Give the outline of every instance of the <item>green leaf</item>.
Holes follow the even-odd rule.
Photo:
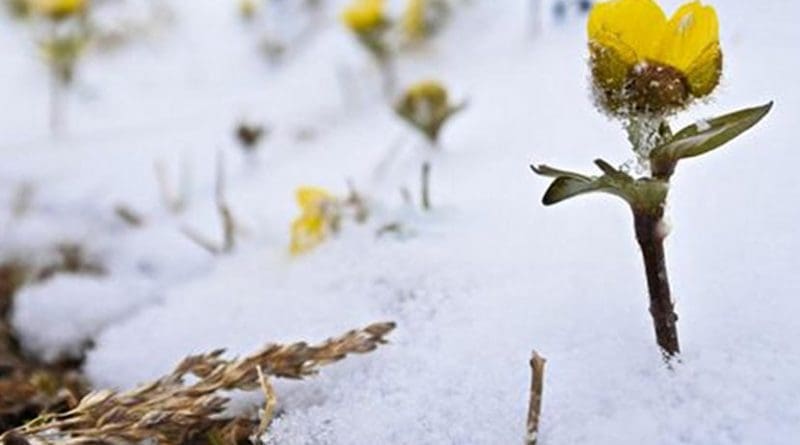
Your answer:
[[[544,205],[552,205],[573,197],[593,192],[605,192],[619,196],[622,196],[621,191],[610,185],[603,177],[591,180],[581,180],[569,177],[559,177],[554,180],[545,194],[542,201]]]
[[[540,166],[531,165],[530,168],[537,174],[543,176],[556,178],[564,176],[565,177],[569,177],[580,180],[590,180],[592,179],[588,176],[573,172],[554,168],[550,167],[546,165],[538,165]]]
[[[601,160],[595,162],[606,174],[599,177],[592,177],[573,172],[553,168],[545,165],[531,166],[532,170],[539,175],[555,178],[546,192],[542,201],[544,205],[552,205],[573,197],[594,192],[605,192],[622,198],[630,202],[630,189],[634,182],[633,178],[615,169],[609,164]]]
[[[644,211],[657,211],[662,208],[669,189],[668,182],[647,178],[635,179],[626,173],[615,168],[601,158],[594,162],[605,173],[600,177],[592,177],[553,168],[543,165],[531,167],[534,172],[540,175],[555,178],[546,192],[542,201],[544,205],[549,206],[574,197],[595,192],[607,193],[621,198],[627,202],[632,208]]]
[[[651,160],[656,161],[663,161],[672,162],[701,155],[711,151],[725,144],[751,128],[766,116],[773,106],[773,101],[763,106],[741,110],[730,114],[707,120],[703,123],[691,125],[681,130],[666,143],[654,149],[651,154]]]
[[[626,173],[622,172],[609,164],[609,163],[601,159],[596,159],[594,162],[602,172],[609,177],[619,182],[624,183],[629,183],[633,181],[632,177]]]

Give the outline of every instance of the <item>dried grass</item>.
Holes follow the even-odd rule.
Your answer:
[[[234,249],[236,242],[236,238],[239,227],[228,204],[225,194],[226,186],[226,179],[224,161],[221,153],[217,156],[216,170],[215,201],[220,220],[222,235],[222,241],[219,243],[209,239],[187,227],[182,228],[182,232],[192,241],[213,255],[218,255],[231,253]]]
[[[87,260],[81,249],[73,245],[65,244],[55,247],[52,261],[44,264],[32,265],[20,260],[11,259],[0,263],[0,433],[35,417],[42,412],[50,412],[67,410],[76,406],[80,397],[86,393],[86,386],[76,370],[78,362],[65,362],[53,364],[43,364],[25,356],[20,349],[14,332],[8,320],[13,304],[13,298],[19,288],[32,281],[44,280],[58,273],[99,273],[100,266]]]
[[[250,356],[229,360],[222,358],[223,350],[187,357],[169,374],[155,381],[126,392],[98,391],[89,394],[73,409],[63,414],[43,415],[25,425],[0,436],[0,442],[7,444],[41,443],[65,445],[96,443],[132,443],[154,440],[161,444],[213,443],[241,443],[267,430],[275,411],[276,397],[268,378],[273,377],[300,379],[316,374],[322,366],[344,359],[347,355],[368,353],[387,341],[383,338],[394,329],[394,323],[376,323],[359,330],[354,330],[316,346],[301,342],[287,345],[273,344]],[[263,391],[266,401],[260,421],[243,417],[224,417],[229,398],[219,393],[226,390]],[[197,380],[193,383],[186,383],[186,376],[194,376]]]

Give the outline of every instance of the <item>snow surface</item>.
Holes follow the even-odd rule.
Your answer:
[[[531,161],[589,172],[596,156],[620,165],[632,158],[620,125],[596,113],[589,98],[583,19],[548,25],[538,38],[530,37],[526,1],[475,1],[460,9],[452,26],[428,46],[403,56],[397,67],[402,84],[426,77],[439,77],[471,105],[447,127],[433,169],[433,213],[424,214],[402,202],[400,187],[416,190],[422,142],[396,118],[381,99],[379,77],[369,60],[329,13],[321,30],[277,67],[258,57],[256,33],[240,24],[231,1],[173,1],[174,27],[120,52],[87,58],[67,108],[68,131],[56,140],[48,135],[46,76],[25,28],[2,19],[0,94],[6,105],[0,112],[0,255],[36,255],[58,241],[79,243],[106,265],[106,276],[89,278],[61,277],[20,293],[14,316],[26,346],[48,358],[71,352],[91,336],[86,369],[96,386],[129,387],[168,371],[184,355],[223,346],[240,355],[271,341],[319,340],[380,319],[398,321],[391,344],[367,356],[347,359],[305,382],[280,382],[281,414],[265,439],[270,444],[510,444],[522,442],[529,381],[528,357],[534,347],[548,358],[540,444],[793,444],[800,433],[800,281],[796,252],[800,250],[796,134],[800,102],[797,82],[800,3],[718,0],[726,63],[724,84],[713,103],[696,107],[679,120],[684,125],[722,112],[777,100],[772,114],[754,130],[715,154],[680,165],[671,196],[668,260],[679,313],[684,356],[674,372],[665,369],[652,337],[644,279],[627,209],[614,198],[592,197],[545,209],[538,202],[548,182],[529,173]],[[374,212],[367,226],[346,225],[341,235],[305,257],[287,255],[288,225],[297,212],[292,193],[299,184],[314,184],[345,194],[347,178],[370,197]],[[184,228],[218,240],[220,228],[214,202],[215,162],[221,152],[227,172],[227,198],[244,231],[233,254],[214,258],[185,237]],[[189,206],[176,216],[162,205],[152,166],[159,161],[177,183],[181,168],[189,173]],[[231,134],[241,118],[267,121],[273,131],[255,159],[242,156]],[[34,187],[30,211],[19,219],[7,211],[22,184]],[[120,203],[144,215],[144,228],[128,228],[112,211]],[[401,223],[406,235],[375,237],[375,230],[392,221]]]

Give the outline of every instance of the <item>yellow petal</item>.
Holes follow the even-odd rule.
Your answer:
[[[435,80],[423,80],[411,85],[408,89],[406,94],[411,100],[418,101],[424,101],[428,102],[434,106],[446,106],[448,102],[448,93],[443,84]]]
[[[691,93],[694,97],[699,98],[709,95],[716,87],[719,83],[722,71],[722,54],[718,42],[708,46],[703,52],[700,57],[695,60],[686,72],[686,76],[690,89]]]
[[[664,33],[656,59],[661,62],[665,63],[685,72],[705,53],[708,48],[719,44],[719,28],[717,16],[713,7],[703,5],[698,1],[693,1],[680,7],[670,20]]]
[[[293,221],[291,228],[290,252],[295,255],[303,253],[319,245],[327,237],[326,224],[324,218],[320,215],[312,215],[304,214]]]
[[[296,200],[299,206],[304,209],[317,206],[324,201],[328,199],[332,199],[332,195],[330,194],[324,189],[317,187],[304,186],[306,187],[300,187],[296,192]]]
[[[44,15],[48,15],[54,18],[62,18],[69,15],[81,12],[86,8],[86,0],[32,0],[32,5],[37,12]]]
[[[626,63],[632,65],[639,61],[653,57],[658,49],[658,45],[667,23],[667,19],[662,9],[652,0],[613,0],[599,3],[593,7],[589,17],[587,28],[590,42],[612,50]]]
[[[292,222],[291,229],[290,253],[295,254],[304,253],[324,241],[329,232],[330,216],[325,209],[325,204],[329,202],[335,202],[335,198],[324,189],[316,187],[305,186],[297,189],[296,194],[297,203],[302,208],[301,215]]]
[[[623,88],[627,79],[633,62],[631,62],[618,52],[612,48],[599,45],[600,44],[590,43],[590,64],[593,82],[595,89],[596,98],[600,100],[600,105],[605,108],[616,109],[623,105],[619,101],[620,97],[623,93]]]
[[[405,34],[409,39],[414,40],[423,38],[426,34],[426,20],[427,0],[408,0],[408,3],[402,18],[402,28]]]
[[[344,10],[341,15],[341,19],[344,24],[356,32],[366,32],[379,26],[385,21],[385,0],[353,0]]]

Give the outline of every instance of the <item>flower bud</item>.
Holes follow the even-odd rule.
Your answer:
[[[436,81],[421,81],[409,87],[395,105],[396,113],[420,131],[433,143],[437,142],[440,129],[446,121],[458,107],[454,107],[450,104],[447,91],[442,84]]]

